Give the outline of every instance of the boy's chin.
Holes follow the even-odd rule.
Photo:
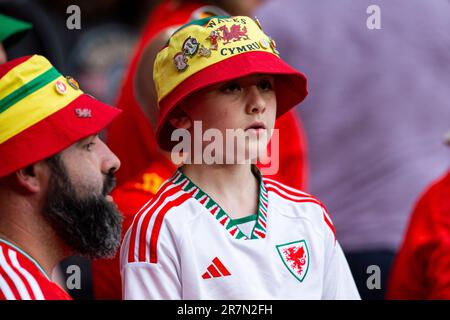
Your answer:
[[[240,153],[236,158],[237,164],[256,164],[260,159],[264,158],[267,152],[267,143],[264,143],[257,141],[253,142],[250,142],[247,148],[243,149]]]
[[[248,164],[255,164],[263,158],[267,158],[267,152],[268,142],[257,139],[250,139],[246,141],[245,145],[237,145],[233,148],[233,152],[225,147],[217,149],[207,145],[205,145],[201,148],[195,149],[188,153],[182,155],[175,153],[171,154],[172,161],[177,164],[190,164],[213,165],[225,165]]]

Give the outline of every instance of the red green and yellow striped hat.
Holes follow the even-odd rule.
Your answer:
[[[0,178],[12,173],[20,169],[58,153],[78,141],[99,132],[109,124],[111,120],[119,114],[120,110],[107,105],[85,94],[79,89],[78,84],[73,78],[62,76],[44,56],[34,55],[12,60],[0,66]]]
[[[208,86],[254,74],[270,74],[276,76],[277,118],[299,103],[307,96],[307,80],[304,75],[287,64],[280,58],[274,40],[264,33],[258,20],[243,16],[214,16],[199,20],[195,20],[179,28],[170,38],[168,43],[157,55],[154,65],[153,76],[157,93],[160,112],[156,132],[158,144],[163,150],[171,150],[170,136],[174,128],[166,121],[169,115],[179,103],[193,93]]]

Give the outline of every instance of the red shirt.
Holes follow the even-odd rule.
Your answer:
[[[418,202],[410,220],[409,226],[402,246],[396,258],[390,274],[390,279],[387,294],[387,299],[450,299],[450,170],[444,177],[434,182],[431,186],[422,196]]]
[[[0,239],[0,300],[72,300],[70,296],[60,287],[50,279],[43,269],[34,259],[19,248],[12,244],[4,240]]]

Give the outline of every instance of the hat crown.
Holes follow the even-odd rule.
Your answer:
[[[25,56],[23,57],[8,61],[2,64],[0,64],[0,82],[6,73],[7,74],[9,72],[18,65],[24,62],[32,57],[33,56]]]
[[[24,90],[31,89],[30,83],[32,80],[34,84],[39,84],[46,80],[45,77],[38,78],[47,71],[52,70],[55,78],[61,76],[61,75],[44,56],[37,55],[33,55],[12,60],[0,66],[0,105],[3,100],[16,89],[22,88]]]
[[[1,66],[0,73],[2,75],[0,79],[0,143],[4,142],[63,108],[72,101],[84,93],[80,90],[73,88],[67,81],[52,65],[45,57],[38,55],[13,60]]]
[[[44,56],[34,55],[13,60],[0,66],[0,178],[28,165],[54,155],[78,141],[100,131],[119,113],[117,109],[107,106],[83,93],[75,79],[61,75]]]
[[[170,114],[182,101],[195,92],[212,85],[255,74],[269,74],[277,77],[276,93],[277,101],[277,118],[304,99],[307,94],[306,77],[284,62],[279,56],[274,40],[264,33],[258,20],[243,16],[228,17],[222,16],[216,16],[190,22],[173,33],[166,45],[157,55],[154,65],[153,74],[158,100],[159,113],[156,131],[157,140],[160,147],[165,150],[170,151],[173,145],[173,141],[171,135],[174,129],[167,120]]]
[[[167,44],[158,54],[155,60],[154,71],[153,75],[159,102],[181,83],[194,74],[210,66],[241,54],[258,51],[266,52],[278,55],[274,41],[264,33],[258,21],[245,16],[214,16],[191,22],[183,26],[173,33]]]

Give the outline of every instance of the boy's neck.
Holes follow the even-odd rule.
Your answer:
[[[198,182],[205,185],[215,188],[219,191],[224,192],[228,192],[235,186],[243,185],[251,179],[255,180],[256,178],[253,174],[250,165],[217,165],[195,164],[187,164],[180,167],[183,173],[196,183]]]
[[[258,212],[259,188],[259,182],[253,173],[249,164],[245,165],[204,165],[190,164],[184,166],[180,169],[184,174],[209,195],[229,214],[232,219],[241,218]]]

